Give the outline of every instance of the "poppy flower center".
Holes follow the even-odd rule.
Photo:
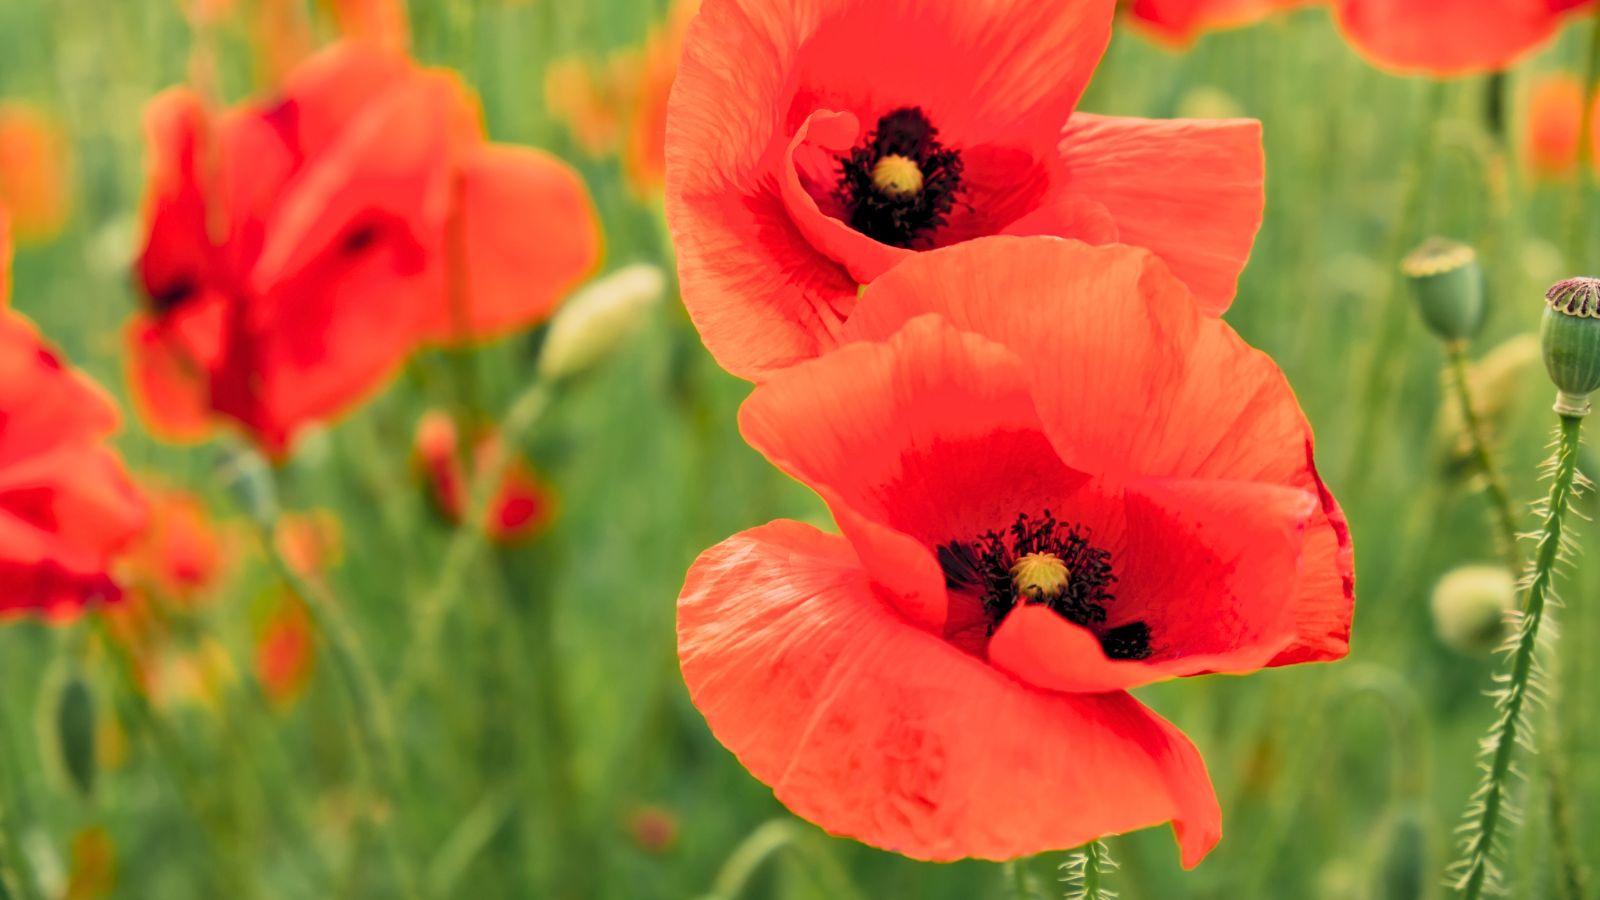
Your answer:
[[[859,232],[888,245],[908,248],[945,223],[962,187],[962,160],[958,151],[944,147],[937,138],[938,132],[918,107],[908,107],[892,111],[880,118],[863,143],[840,158],[840,178],[834,193],[848,214],[848,224]]]
[[[1108,607],[1116,602],[1111,590],[1116,581],[1109,552],[1094,545],[1082,528],[1057,521],[1048,509],[1038,519],[1022,513],[1006,531],[991,531],[971,541],[951,541],[936,548],[948,589],[977,596],[987,617],[990,636],[1017,604],[1044,605],[1069,621],[1095,633],[1108,659],[1140,660],[1151,656],[1150,627],[1141,620],[1108,627]]]

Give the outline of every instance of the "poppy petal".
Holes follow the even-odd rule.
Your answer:
[[[1143,29],[1161,39],[1180,44],[1190,42],[1202,32],[1245,26],[1273,13],[1308,5],[1314,0],[1134,0],[1127,8],[1129,14]]]
[[[1220,837],[1220,811],[1198,752],[1180,732],[1126,694],[1067,695],[1031,689],[903,620],[881,602],[847,542],[795,522],[778,521],[736,536],[707,551],[691,568],[679,603],[679,648],[685,682],[714,734],[793,811],[831,831],[919,859],[1010,858],[1077,845],[1100,836],[1172,821],[1185,867],[1196,865]]]
[[[467,338],[484,338],[531,325],[548,317],[562,299],[596,266],[601,242],[598,219],[584,184],[575,171],[559,159],[538,150],[506,145],[484,145],[468,153],[458,173],[460,252],[464,257],[465,323],[457,323],[450,310],[443,308],[432,332],[445,339],[465,329]]]
[[[1149,248],[1190,288],[1199,304],[1209,314],[1220,315],[1230,304],[1262,219],[1264,204],[1264,158],[1259,121],[1251,120],[1161,120],[1074,113],[1064,129],[1060,147],[1068,169],[1067,191],[1103,205],[1117,225],[1118,242]]]
[[[212,429],[208,373],[220,360],[224,305],[220,298],[209,297],[176,310],[158,321],[140,313],[128,322],[124,334],[130,396],[144,422],[163,440],[181,443],[203,441]]]
[[[790,369],[755,389],[739,412],[743,436],[772,462],[821,494],[868,567],[909,619],[936,633],[943,628],[949,603],[942,574],[930,548],[952,539],[968,539],[1015,520],[1019,511],[1031,511],[1034,497],[1063,494],[1084,477],[1062,466],[1043,435],[1021,363],[1002,347],[970,334],[959,333],[932,316],[914,321],[885,344],[855,344]]]
[[[1334,5],[1337,22],[1351,44],[1374,64],[1397,71],[1445,75],[1456,75],[1504,69],[1548,39],[1557,29],[1564,11],[1576,5],[1572,0],[1340,0]]]

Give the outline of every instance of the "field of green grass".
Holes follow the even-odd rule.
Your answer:
[[[412,48],[422,62],[454,68],[481,94],[491,137],[549,149],[580,169],[605,229],[602,272],[643,261],[667,271],[668,296],[602,366],[561,388],[519,443],[557,497],[556,519],[537,539],[447,563],[455,531],[435,515],[411,463],[412,431],[424,410],[461,404],[498,416],[533,381],[540,331],[476,350],[423,352],[374,400],[304,439],[267,484],[282,510],[335,515],[342,547],[319,587],[360,650],[370,708],[354,707],[337,656],[320,644],[309,686],[293,703],[263,703],[251,672],[262,619],[284,591],[228,481],[249,451],[236,437],[180,448],[152,439],[128,404],[120,331],[138,303],[130,276],[143,186],[142,107],[154,92],[185,79],[193,34],[173,0],[0,0],[0,95],[51,111],[69,137],[73,196],[65,231],[16,248],[12,304],[121,401],[126,419],[116,443],[132,470],[199,494],[232,548],[220,584],[173,627],[173,655],[211,646],[198,697],[148,698],[136,691],[95,617],[63,625],[18,618],[0,629],[0,791],[8,845],[33,884],[14,900],[392,897],[515,898],[1000,898],[1014,896],[1014,872],[993,863],[924,864],[833,837],[792,816],[713,738],[682,685],[674,636],[675,601],[688,565],[704,547],[779,516],[830,526],[821,500],[770,466],[739,437],[734,413],[750,387],[717,368],[681,309],[661,203],[630,191],[616,156],[589,157],[546,105],[544,68],[556,58],[638,45],[667,10],[651,0],[412,0]],[[1422,325],[1399,272],[1399,257],[1430,234],[1477,246],[1488,278],[1490,315],[1471,357],[1538,329],[1545,287],[1597,265],[1591,179],[1534,180],[1518,159],[1529,85],[1541,71],[1583,71],[1594,21],[1583,18],[1501,80],[1400,78],[1373,69],[1345,44],[1324,11],[1306,10],[1171,50],[1121,24],[1081,106],[1124,116],[1254,116],[1265,124],[1266,216],[1227,322],[1284,368],[1316,433],[1319,468],[1350,519],[1358,571],[1352,653],[1338,663],[1170,681],[1136,693],[1187,733],[1205,756],[1223,808],[1224,839],[1198,869],[1183,872],[1166,827],[1108,839],[1120,869],[1107,884],[1125,898],[1440,898],[1494,706],[1486,695],[1499,659],[1447,647],[1436,634],[1429,593],[1452,567],[1501,559],[1489,502],[1446,429],[1445,348]],[[1560,637],[1547,657],[1551,703],[1533,713],[1540,755],[1520,761],[1522,824],[1506,834],[1507,881],[1513,897],[1567,897],[1563,872],[1600,861],[1600,560],[1582,550],[1600,535],[1578,519],[1576,561],[1561,577]],[[1552,389],[1536,359],[1493,388],[1491,432],[1524,531],[1531,529],[1553,426]],[[255,91],[246,35],[225,29],[212,37],[224,94],[239,100]],[[1045,897],[1059,897],[1061,852],[1025,862]],[[62,733],[64,694],[84,690],[93,708]],[[1495,94],[1504,102],[1500,134],[1487,114]]]

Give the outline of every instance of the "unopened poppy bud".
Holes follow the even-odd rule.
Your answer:
[[[566,303],[551,323],[539,362],[540,376],[553,380],[574,376],[590,368],[612,352],[638,330],[646,313],[659,301],[666,281],[660,268],[647,264],[635,264],[620,269],[591,283]]]
[[[46,679],[45,686],[47,701],[41,709],[48,717],[40,723],[44,726],[42,737],[59,767],[58,771],[81,796],[88,797],[93,791],[97,769],[96,748],[96,716],[93,696],[88,685],[79,674],[57,671],[57,677]]]
[[[1425,323],[1436,336],[1447,341],[1469,340],[1479,332],[1485,319],[1484,278],[1474,250],[1466,244],[1436,237],[1425,241],[1402,261],[1401,269],[1408,281]]]
[[[1600,388],[1600,279],[1582,277],[1564,280],[1553,285],[1546,294],[1547,305],[1541,327],[1541,342],[1545,366],[1558,391],[1556,410],[1563,415],[1580,416],[1587,414],[1590,408],[1588,395]]]
[[[1488,654],[1501,643],[1507,634],[1508,615],[1515,605],[1516,587],[1514,578],[1506,568],[1490,565],[1468,565],[1454,569],[1441,578],[1434,588],[1431,600],[1435,629],[1441,641],[1455,650],[1470,655]]]

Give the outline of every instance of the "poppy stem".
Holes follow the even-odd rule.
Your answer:
[[[1347,472],[1352,491],[1362,491],[1366,479],[1374,468],[1370,463],[1380,436],[1387,432],[1379,427],[1387,420],[1386,414],[1393,391],[1389,388],[1395,366],[1405,355],[1398,352],[1408,318],[1401,275],[1396,270],[1379,315],[1379,334],[1368,362],[1361,394],[1361,417]],[[1385,259],[1389,266],[1402,257],[1421,221],[1424,186],[1428,179],[1428,160],[1434,146],[1435,125],[1444,104],[1446,87],[1444,81],[1434,81],[1426,89],[1421,117],[1405,170],[1405,193],[1396,227],[1391,234],[1391,245]]]
[[[1498,530],[1497,541],[1511,571],[1518,571],[1522,565],[1518,545],[1517,518],[1507,485],[1491,448],[1486,426],[1473,401],[1464,342],[1454,340],[1447,347],[1452,383],[1465,429],[1479,473],[1484,480],[1485,491],[1489,498]]]
[[[1068,885],[1067,900],[1107,900],[1116,896],[1106,886],[1105,877],[1117,869],[1118,865],[1111,857],[1103,839],[1088,842],[1077,849],[1059,867],[1064,873],[1061,881]]]
[[[1556,452],[1551,467],[1553,475],[1531,572],[1526,583],[1527,596],[1518,631],[1509,646],[1509,671],[1500,677],[1505,686],[1497,693],[1498,715],[1485,742],[1485,777],[1468,808],[1464,856],[1453,869],[1453,885],[1468,900],[1478,900],[1500,875],[1492,858],[1501,821],[1509,816],[1507,808],[1513,760],[1519,741],[1528,746],[1526,707],[1530,695],[1545,697],[1544,676],[1537,659],[1539,631],[1548,605],[1556,601],[1552,584],[1556,565],[1562,557],[1565,518],[1572,499],[1581,486],[1578,464],[1582,416],[1561,410]]]
[[[461,583],[472,563],[487,542],[486,519],[496,487],[503,479],[516,454],[507,451],[490,465],[483,466],[472,478],[467,495],[467,508],[448,546],[435,583],[421,599],[417,613],[417,635],[407,665],[407,670],[396,693],[402,704],[427,674],[423,667],[432,665],[446,615],[460,593]],[[506,448],[514,448],[522,434],[538,420],[550,403],[552,394],[551,385],[541,378],[518,396],[500,422],[500,434]]]
[[[400,769],[391,717],[377,678],[355,632],[340,607],[323,586],[304,576],[279,552],[269,523],[258,522],[260,539],[271,564],[287,586],[304,601],[345,688],[350,704],[360,766],[370,781],[364,811],[369,827],[381,836],[404,897],[417,898],[419,881],[408,854],[398,848],[381,822],[383,804],[399,804]]]

